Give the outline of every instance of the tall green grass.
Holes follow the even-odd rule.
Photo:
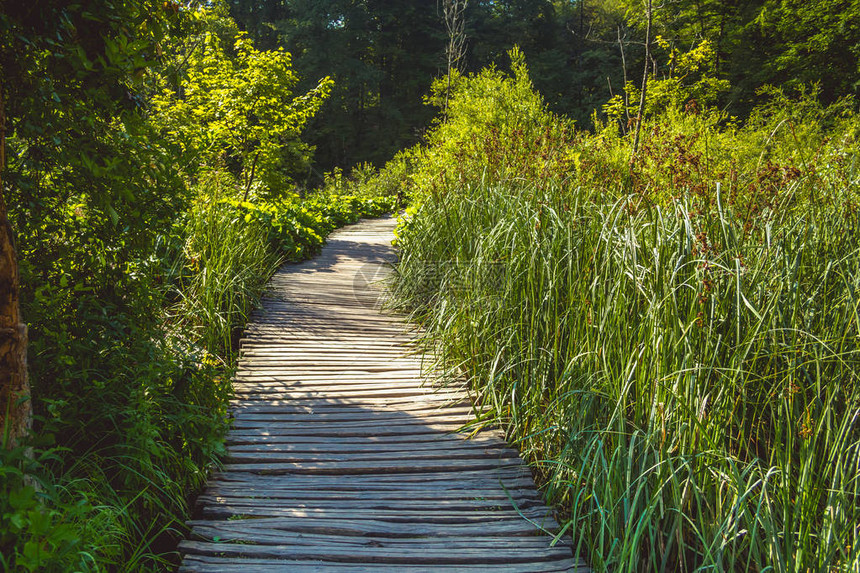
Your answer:
[[[233,186],[228,175],[215,172],[202,182],[196,203],[176,224],[177,231],[172,243],[166,243],[164,258],[170,261],[165,274],[175,304],[169,309],[169,320],[175,333],[229,363],[236,349],[236,335],[245,324],[273,272],[285,261],[299,261],[313,256],[323,245],[328,234],[337,228],[357,221],[364,216],[378,216],[392,211],[396,205],[394,196],[347,194],[348,184],[340,189],[323,189],[305,198],[287,197],[277,201],[251,203],[235,200],[230,193]]]
[[[564,534],[572,535],[577,549],[597,571],[856,571],[860,566],[860,311],[860,218],[854,205],[857,172],[850,187],[829,187],[820,180],[799,182],[781,192],[780,202],[751,225],[728,208],[717,189],[710,207],[689,194],[660,205],[596,188],[484,182],[428,196],[397,233],[403,255],[393,282],[394,297],[424,325],[425,341],[454,375],[466,375],[476,396],[542,474],[547,494],[566,514]],[[801,184],[817,186],[822,202],[797,204]]]
[[[246,220],[245,213],[211,197],[203,200],[188,214],[185,230],[186,241],[176,264],[183,266],[175,271],[180,278],[176,283],[176,292],[179,300],[172,312],[179,325],[191,339],[216,355],[226,357],[234,348],[234,329],[241,327],[254,307],[268,279],[280,263],[282,255],[269,247],[268,228],[255,219]]]

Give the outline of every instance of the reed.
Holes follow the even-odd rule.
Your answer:
[[[450,375],[468,377],[477,400],[490,412],[486,422],[501,424],[540,473],[547,496],[566,514],[564,531],[596,571],[856,571],[860,565],[860,388],[857,381],[860,364],[860,242],[851,189],[810,178],[797,180],[752,224],[726,206],[719,188],[708,205],[688,193],[660,204],[594,187],[532,185],[528,181],[475,183],[428,196],[397,233],[402,255],[392,286],[396,302],[424,326],[424,340]],[[813,186],[826,201],[798,203],[798,197]]]
[[[178,262],[185,268],[176,274],[182,277],[176,290],[179,300],[172,313],[185,325],[187,334],[211,353],[225,357],[235,350],[233,341],[234,329],[242,327],[253,309],[269,278],[281,260],[281,255],[269,246],[269,229],[257,220],[245,217],[243,212],[213,197],[202,202],[189,214],[185,231],[186,243]]]

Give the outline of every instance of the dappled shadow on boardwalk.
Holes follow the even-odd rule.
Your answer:
[[[272,281],[276,294],[267,298],[245,336],[240,367],[235,380],[234,423],[228,438],[228,459],[198,501],[191,539],[182,542],[183,571],[423,571],[573,571],[577,566],[565,541],[552,546],[556,522],[537,494],[529,471],[495,431],[484,431],[471,438],[457,431],[471,419],[472,408],[461,388],[432,389],[421,386],[420,359],[406,355],[410,339],[397,317],[381,315],[373,309],[378,292],[370,281],[355,281],[358,269],[391,260],[391,221],[372,221],[335,236],[314,266],[284,266]]]

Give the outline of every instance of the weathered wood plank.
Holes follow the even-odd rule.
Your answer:
[[[518,547],[497,548],[493,550],[460,548],[455,551],[442,547],[414,545],[410,548],[395,548],[381,547],[371,544],[340,547],[317,545],[276,546],[223,543],[210,543],[186,540],[180,544],[180,551],[188,553],[228,557],[237,556],[272,558],[290,560],[322,560],[346,563],[430,564],[504,564],[543,561],[572,560],[568,550],[563,557],[559,554],[562,548],[543,551],[526,551]]]
[[[489,535],[513,537],[533,537],[542,533],[533,524],[523,519],[511,519],[494,521],[490,532],[487,521],[480,521],[449,523],[438,523],[414,520],[409,522],[387,520],[380,517],[368,519],[331,519],[308,516],[300,519],[277,517],[258,517],[246,516],[246,519],[218,519],[194,520],[187,522],[190,527],[200,525],[221,526],[228,523],[230,527],[240,527],[268,531],[274,530],[310,534],[321,534],[351,536],[370,536],[404,538],[427,537],[479,537]]]
[[[198,497],[198,502],[211,496],[229,497],[234,496],[266,497],[271,499],[314,500],[400,500],[406,498],[413,500],[487,500],[509,502],[511,498],[518,503],[518,500],[540,500],[535,490],[524,485],[521,489],[505,490],[498,488],[451,489],[427,487],[415,488],[381,489],[353,488],[340,491],[319,490],[302,487],[269,486],[256,488],[252,485],[220,484],[209,484],[206,493]]]
[[[535,549],[552,549],[550,537],[528,537],[516,540],[516,544],[512,544],[508,536],[486,537],[470,537],[466,538],[450,537],[394,538],[380,537],[307,534],[284,531],[267,531],[259,529],[234,529],[201,525],[193,527],[192,536],[196,541],[210,541],[217,543],[251,542],[255,544],[291,546],[313,544],[319,547],[360,548],[369,546],[406,549],[413,552],[424,548],[443,549],[493,550],[500,549],[510,550],[511,546]],[[571,557],[560,552],[560,557],[565,558]]]
[[[351,573],[372,573],[378,571],[395,571],[399,573],[435,573],[439,571],[463,573],[482,573],[491,571],[495,573],[589,573],[589,569],[572,559],[534,564],[526,563],[519,563],[515,565],[493,564],[489,565],[473,564],[466,566],[462,564],[452,565],[435,564],[431,566],[400,564],[387,564],[377,563],[373,565],[341,563],[335,565],[331,563],[306,561],[287,561],[275,559],[267,559],[235,558],[189,555],[179,570],[180,573],[269,573],[276,571],[288,571],[292,573],[330,573],[335,566],[336,570]]]
[[[213,504],[202,507],[201,514],[204,518],[219,519],[235,519],[239,517],[278,517],[299,520],[314,517],[337,523],[342,520],[380,520],[392,523],[412,524],[419,523],[450,524],[475,523],[484,523],[486,533],[494,531],[501,522],[508,521],[520,522],[526,520],[531,526],[533,531],[539,527],[553,532],[558,529],[558,525],[546,508],[522,508],[518,511],[508,510],[491,511],[471,510],[457,510],[433,511],[409,509],[395,510],[348,508],[339,509],[325,508],[306,508],[268,507],[255,504],[242,505]]]
[[[232,462],[224,464],[224,469],[228,471],[242,471],[273,475],[290,474],[312,474],[345,475],[374,474],[384,473],[391,474],[407,474],[432,470],[436,472],[456,472],[466,470],[492,470],[507,466],[515,467],[521,464],[520,460],[479,458],[475,459],[424,460],[418,459],[403,460],[393,459],[382,461],[370,460],[366,461],[304,462]]]
[[[369,485],[377,484],[394,487],[404,484],[416,484],[442,482],[473,484],[505,484],[513,480],[532,480],[531,472],[524,466],[520,467],[514,465],[498,468],[490,471],[480,470],[463,470],[454,475],[449,472],[420,472],[396,475],[386,474],[372,474],[349,476],[349,483]],[[215,481],[236,482],[251,482],[260,483],[265,480],[275,483],[306,483],[319,484],[320,488],[337,488],[343,485],[345,480],[340,476],[304,476],[300,474],[280,476],[266,476],[246,471],[237,470],[213,472],[211,480]]]
[[[401,411],[391,410],[374,410],[359,408],[354,408],[348,411],[337,411],[333,413],[325,410],[315,413],[304,414],[293,411],[286,411],[282,408],[266,408],[233,408],[234,418],[240,418],[247,421],[256,420],[274,421],[284,419],[297,423],[327,423],[341,421],[363,420],[367,423],[378,422],[401,419],[409,414]],[[420,413],[422,417],[437,419],[443,418],[460,419],[470,419],[474,411],[471,407],[464,406],[459,407],[439,408],[427,409]]]
[[[288,453],[297,454],[353,454],[358,455],[382,453],[387,456],[397,452],[413,453],[417,455],[427,455],[431,454],[448,455],[457,452],[472,452],[472,455],[478,455],[514,457],[518,456],[518,452],[501,444],[463,441],[463,443],[414,442],[390,444],[384,442],[380,444],[368,444],[342,443],[338,441],[306,444],[289,442],[285,443],[251,444],[237,444],[228,446],[228,451],[236,454],[256,452]]]
[[[491,499],[481,498],[447,499],[442,498],[422,500],[408,498],[404,496],[394,499],[378,499],[370,496],[366,497],[343,498],[332,500],[313,498],[306,498],[298,500],[286,496],[270,497],[261,491],[258,496],[216,494],[212,493],[198,497],[198,505],[210,508],[224,506],[232,508],[251,507],[265,509],[276,508],[300,512],[304,510],[350,510],[421,511],[439,513],[445,513],[451,511],[488,511],[499,512],[532,509],[545,506],[540,499]]]

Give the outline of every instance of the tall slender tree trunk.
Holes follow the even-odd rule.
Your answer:
[[[579,26],[580,38],[584,38],[584,14],[585,0],[579,0]]]
[[[26,353],[27,347],[27,328],[21,321],[19,306],[19,282],[17,258],[12,230],[8,217],[3,176],[6,165],[5,147],[6,125],[2,82],[0,85],[0,432],[0,443],[12,448],[30,431],[32,420]]]
[[[255,172],[260,152],[258,151],[254,156],[250,172],[246,177],[246,182],[244,194],[243,198],[243,202],[247,202],[249,197],[250,190],[255,176]]]
[[[628,82],[628,77],[626,63],[626,59],[624,47],[624,39],[622,37],[620,24],[617,28],[617,39],[619,46],[622,64],[623,80],[623,85],[622,94],[625,113],[627,120],[627,124],[623,128],[625,135],[630,125],[629,97],[627,88]]]
[[[443,117],[447,118],[452,85],[452,75],[455,70],[460,71],[465,52],[465,27],[464,14],[469,0],[442,0],[443,17],[448,35],[448,42],[446,47],[447,69],[447,81],[443,113]]]
[[[645,47],[645,60],[639,105],[633,146],[630,158],[630,164],[632,165],[638,150],[640,139],[641,126],[644,118],[648,81],[648,75],[649,67],[651,62],[650,41],[652,22],[652,0],[647,0],[647,17]]]

